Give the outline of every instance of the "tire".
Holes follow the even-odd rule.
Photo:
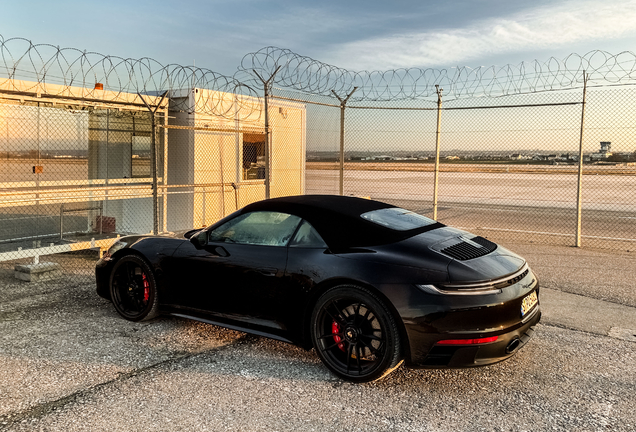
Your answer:
[[[377,296],[367,289],[351,285],[342,285],[330,289],[319,298],[312,313],[310,324],[310,332],[314,348],[325,366],[342,379],[354,382],[368,382],[381,379],[401,365],[402,361],[402,347],[399,331],[394,317],[385,304]]]
[[[110,279],[109,288],[112,302],[117,312],[124,318],[130,321],[145,321],[150,320],[158,316],[158,300],[156,279],[150,267],[143,258],[136,255],[126,255],[118,260],[115,264]]]

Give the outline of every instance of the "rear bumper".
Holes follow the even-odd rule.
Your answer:
[[[463,368],[483,366],[500,362],[509,358],[517,352],[532,338],[536,324],[541,320],[541,312],[538,304],[529,320],[511,328],[496,332],[480,333],[479,337],[499,336],[495,342],[476,345],[438,345],[437,341],[448,338],[440,335],[430,336],[427,341],[421,340],[422,344],[430,347],[427,351],[417,350],[420,355],[412,355],[409,363],[412,367],[427,368]],[[452,339],[472,338],[476,337],[474,333],[465,335],[454,334]]]

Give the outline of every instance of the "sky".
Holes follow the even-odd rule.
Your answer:
[[[44,43],[129,58],[150,57],[163,64],[195,65],[227,75],[233,75],[245,54],[270,46],[289,49],[299,54],[350,70],[384,70],[409,67],[430,68],[468,67],[514,64],[535,60],[546,61],[552,56],[561,59],[571,53],[584,54],[592,50],[604,50],[613,53],[636,50],[636,0],[520,1],[516,0],[378,1],[374,0],[272,1],[261,0],[121,1],[98,2],[82,0],[32,1],[4,1],[0,8],[0,35],[5,39],[22,36],[36,44]]]
[[[562,60],[571,53],[585,54],[593,50],[602,50],[615,54],[625,51],[636,52],[636,0],[445,0],[390,1],[364,0],[281,1],[276,0],[191,0],[182,2],[161,0],[111,0],[107,1],[69,0],[44,1],[40,0],[5,1],[0,6],[0,36],[6,39],[20,37],[38,43],[133,59],[149,57],[163,64],[192,65],[230,76],[234,74],[246,54],[271,46],[288,49],[299,54],[352,71],[373,70],[383,71],[398,68],[421,68],[448,69],[455,67],[468,67],[516,65],[535,60],[546,63],[552,56]],[[520,140],[514,139],[509,146],[517,148]]]

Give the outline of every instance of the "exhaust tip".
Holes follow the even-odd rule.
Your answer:
[[[507,354],[511,354],[512,353],[518,349],[521,343],[520,339],[519,338],[515,338],[508,344],[506,348],[506,352]]]

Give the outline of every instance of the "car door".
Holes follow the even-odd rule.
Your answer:
[[[328,247],[320,235],[308,221],[303,220],[289,244],[288,249],[287,263],[284,277],[281,284],[276,288],[278,292],[278,301],[272,306],[272,310],[275,315],[275,319],[286,327],[290,329],[290,337],[298,339],[302,338],[302,322],[310,293],[316,285],[335,274],[339,274],[338,268],[342,260],[333,254],[327,253]]]
[[[204,248],[197,250],[193,246],[179,249],[175,255],[175,262],[184,275],[184,279],[177,289],[182,292],[182,301],[187,307],[210,313],[227,320],[236,320],[248,325],[281,328],[281,324],[276,319],[272,306],[277,301],[276,297],[280,281],[284,274],[287,260],[287,246],[300,221],[298,217],[284,213],[259,211],[240,215],[208,232],[207,243]]]

